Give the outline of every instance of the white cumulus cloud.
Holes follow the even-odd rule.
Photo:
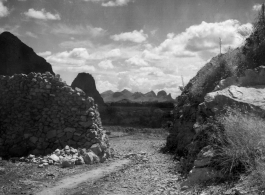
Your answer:
[[[43,52],[37,53],[37,55],[44,57],[50,56],[52,54],[51,51],[47,51]]]
[[[132,65],[141,66],[148,66],[148,63],[143,59],[137,56],[135,56],[127,60],[126,61],[126,62]]]
[[[64,24],[58,24],[52,28],[51,32],[55,34],[59,34],[76,35],[86,35],[99,36],[104,35],[106,31],[104,29],[97,27],[93,27],[88,25],[86,26],[79,25],[71,26]]]
[[[260,4],[255,4],[252,8],[253,11],[259,11],[261,9],[262,5]]]
[[[42,9],[38,11],[39,10],[33,10],[35,9],[31,8],[26,12],[24,13],[26,16],[37,19],[46,20],[59,20],[61,19],[59,14],[53,14],[49,12],[48,12],[44,9]]]
[[[114,67],[111,60],[103,60],[105,61],[101,61],[98,65],[100,67],[104,69],[113,69]]]
[[[148,37],[148,35],[146,34],[144,34],[143,30],[138,31],[136,30],[135,30],[131,32],[127,32],[119,34],[114,35],[109,38],[113,39],[115,41],[129,41],[137,43],[141,43],[145,41]]]
[[[110,7],[123,6],[127,5],[131,0],[113,0],[115,1],[111,1],[104,3],[102,3],[102,6],[106,7]]]
[[[7,17],[5,16],[9,15],[10,12],[8,8],[4,5],[2,0],[0,0],[0,17]]]

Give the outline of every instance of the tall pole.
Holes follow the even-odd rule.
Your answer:
[[[221,53],[222,41],[222,40],[219,36],[219,40],[220,50],[220,55]]]
[[[184,86],[185,84],[184,83],[183,76],[181,74],[183,88],[186,86]]]

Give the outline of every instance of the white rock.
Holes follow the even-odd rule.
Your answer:
[[[55,162],[56,162],[60,161],[60,158],[55,154],[53,154],[48,158],[54,161]]]

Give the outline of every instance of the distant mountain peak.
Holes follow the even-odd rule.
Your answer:
[[[174,101],[171,96],[171,94],[168,94],[163,90],[159,92],[158,91],[159,96],[157,95],[156,94],[153,90],[144,94],[140,92],[131,93],[128,89],[124,89],[123,91],[110,93],[109,94],[110,90],[107,91],[102,93],[101,95],[103,98],[105,102],[116,102],[123,103],[127,101],[125,100],[129,100],[126,102],[157,102]]]

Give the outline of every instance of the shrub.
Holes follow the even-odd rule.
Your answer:
[[[225,174],[229,176],[237,175],[237,173],[252,171],[257,169],[257,162],[265,153],[265,121],[257,116],[251,116],[248,114],[244,114],[238,111],[233,111],[223,117],[219,117],[218,120],[223,126],[225,130],[223,136],[219,138],[220,143],[216,147],[216,156],[214,160],[214,165],[218,168]]]
[[[247,63],[240,64],[239,69],[243,70],[248,69],[253,69],[261,65],[265,62],[265,58],[264,54],[265,50],[265,15],[264,11],[265,9],[264,4],[263,4],[255,23],[252,25],[254,26],[252,34],[246,39],[246,43],[243,49],[243,53],[245,54]]]

